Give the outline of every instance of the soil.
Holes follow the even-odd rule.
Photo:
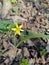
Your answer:
[[[44,34],[49,35],[49,0],[20,0],[16,3],[12,3],[8,1],[10,0],[5,0],[1,2],[0,0],[0,21],[6,20],[10,20],[9,19],[13,21],[15,24],[15,21],[18,21],[19,24],[23,24],[23,28],[26,32],[26,36],[28,33],[28,31],[34,33],[40,33]],[[23,58],[27,59],[30,65],[49,65],[49,39],[41,38],[30,39],[26,41],[23,42],[23,44],[21,44],[17,49],[14,45],[13,40],[14,40],[12,32],[10,35],[11,35],[9,38],[9,36],[5,34],[1,34],[0,32],[0,49],[3,49],[4,50],[2,54],[0,52],[0,65],[20,65],[21,60],[22,62],[22,58]],[[17,45],[20,40],[20,36],[16,35],[16,39]],[[41,53],[40,52],[44,49],[46,53],[45,55],[41,55]],[[7,3],[9,5],[5,6],[7,5],[3,3]]]

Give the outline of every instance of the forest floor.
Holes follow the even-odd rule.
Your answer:
[[[6,21],[8,23],[9,20],[12,20],[13,23],[18,22],[19,26],[20,25],[22,24],[23,26],[23,30],[25,30],[25,34],[28,35],[28,31],[32,33],[36,33],[40,34],[40,33],[42,34],[49,35],[49,0],[19,0],[15,3],[13,3],[8,0],[3,0],[3,2],[0,1],[0,21],[2,22]],[[33,38],[29,39],[26,41],[21,42],[24,44],[22,44],[17,47],[14,45],[14,41],[16,44],[17,45],[18,44],[21,38],[19,35],[15,35],[17,36],[15,38],[12,31],[12,34],[11,32],[7,34],[1,33],[0,32],[0,50],[1,48],[3,50],[1,53],[1,50],[0,51],[0,65],[49,65],[49,39],[45,38]],[[1,26],[0,24],[0,30],[3,26],[3,29],[5,25]]]

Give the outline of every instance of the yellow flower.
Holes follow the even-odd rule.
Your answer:
[[[16,27],[11,29],[12,30],[15,32],[15,36],[16,34],[21,35],[21,33],[20,32],[25,30],[22,30],[22,27],[23,25],[18,26],[18,24],[16,24]]]

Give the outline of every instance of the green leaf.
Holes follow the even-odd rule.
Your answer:
[[[0,20],[0,23],[6,24],[4,23],[8,24],[12,24],[13,23],[12,20]]]
[[[8,28],[8,26],[13,24],[12,20],[3,20],[1,21],[0,19],[0,33],[4,33],[8,32],[7,26]]]
[[[44,50],[40,51],[40,54],[45,56],[47,52],[46,49],[42,49]]]
[[[11,2],[16,3],[17,0],[11,0]]]
[[[29,33],[28,35],[24,36],[22,36],[20,41],[17,45],[16,47],[17,47],[25,41],[29,40],[27,39],[36,38],[48,38],[49,40],[49,35],[47,35],[39,33]]]
[[[0,49],[0,53],[2,53],[4,51]]]
[[[23,58],[20,64],[21,65],[29,65],[29,63],[27,59]]]

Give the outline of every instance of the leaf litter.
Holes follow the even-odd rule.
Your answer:
[[[17,20],[19,24],[23,24],[23,29],[26,30],[26,34],[28,34],[27,30],[28,31],[32,33],[40,33],[44,34],[49,35],[49,0],[18,0],[18,2],[14,3],[13,3],[8,0],[1,0],[0,3],[0,21],[9,20],[9,19],[13,21],[15,23]],[[21,60],[22,62],[22,58],[23,58],[27,59],[30,65],[41,65],[42,63],[42,65],[46,64],[49,65],[49,51],[48,53],[49,47],[49,39],[41,38],[30,39],[26,41],[22,42],[25,44],[21,44],[17,49],[14,45],[14,41],[13,43],[14,38],[13,37],[13,33],[10,33],[10,35],[1,34],[0,32],[0,49],[2,49],[1,52],[3,53],[0,53],[0,65],[6,65],[4,64],[8,65],[12,65],[10,64],[15,65],[20,65]],[[17,42],[16,45],[17,45],[20,39],[18,35],[17,35],[15,43],[16,42]],[[46,52],[45,56],[42,55]]]

